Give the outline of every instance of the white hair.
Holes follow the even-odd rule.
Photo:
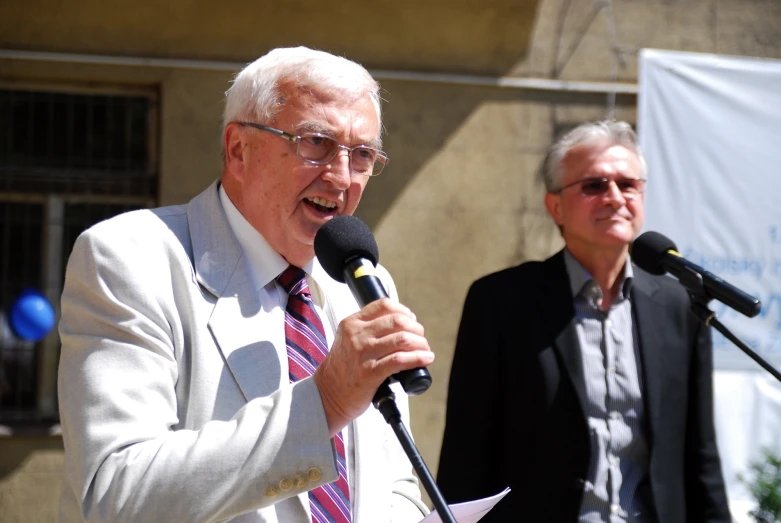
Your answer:
[[[544,184],[547,192],[555,192],[560,190],[562,181],[564,175],[562,163],[568,152],[574,148],[593,143],[606,143],[622,146],[636,155],[641,168],[640,177],[647,178],[647,165],[643,154],[637,142],[635,133],[629,123],[621,121],[606,120],[597,122],[591,122],[579,125],[554,142],[549,149],[541,170]]]
[[[381,129],[380,87],[364,67],[353,61],[324,52],[302,47],[280,48],[271,51],[248,65],[236,75],[231,86],[225,93],[226,97],[223,119],[223,132],[229,123],[235,121],[248,121],[261,124],[271,124],[284,103],[279,86],[286,82],[291,82],[298,88],[310,89],[328,96],[338,96],[353,100],[368,94],[376,110]]]

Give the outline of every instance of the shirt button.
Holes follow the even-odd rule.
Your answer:
[[[613,420],[618,420],[621,418],[621,414],[620,413],[616,411],[611,411],[609,417]]]
[[[613,456],[612,454],[608,456],[608,460],[611,465],[616,465],[618,461],[618,459],[614,454]]]
[[[610,508],[611,512],[611,513],[616,514],[618,513],[620,509],[619,505],[615,504],[612,504]]]
[[[615,366],[612,365],[607,368],[608,372],[612,374],[616,372],[616,366]]]
[[[610,328],[612,325],[612,323],[610,319],[606,319],[605,322],[606,327]]]

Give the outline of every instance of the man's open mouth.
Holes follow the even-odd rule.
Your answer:
[[[305,198],[305,202],[314,210],[319,213],[325,215],[335,214],[337,207],[337,202],[328,200],[318,197],[312,198]]]

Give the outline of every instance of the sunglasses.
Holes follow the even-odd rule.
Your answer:
[[[644,191],[646,179],[642,178],[616,178],[618,179],[606,178],[588,177],[564,186],[553,192],[559,193],[571,187],[580,186],[580,191],[582,195],[591,197],[596,196],[602,196],[606,194],[610,191],[611,185],[614,182],[624,198],[631,199],[641,195]]]

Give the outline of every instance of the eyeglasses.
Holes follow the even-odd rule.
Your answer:
[[[319,133],[303,133],[299,135],[294,135],[275,128],[249,122],[237,122],[244,126],[249,126],[288,140],[296,145],[296,155],[301,159],[309,163],[320,165],[328,164],[336,157],[340,149],[348,151],[351,172],[367,176],[378,176],[389,161],[388,157],[383,151],[362,145],[351,147],[340,144],[332,138]]]
[[[616,179],[606,178],[588,177],[564,186],[553,192],[559,193],[568,188],[578,185],[580,185],[581,194],[591,197],[605,195],[610,191],[611,183],[615,183],[624,198],[629,199],[635,198],[644,192],[646,179],[642,178],[620,178]]]

